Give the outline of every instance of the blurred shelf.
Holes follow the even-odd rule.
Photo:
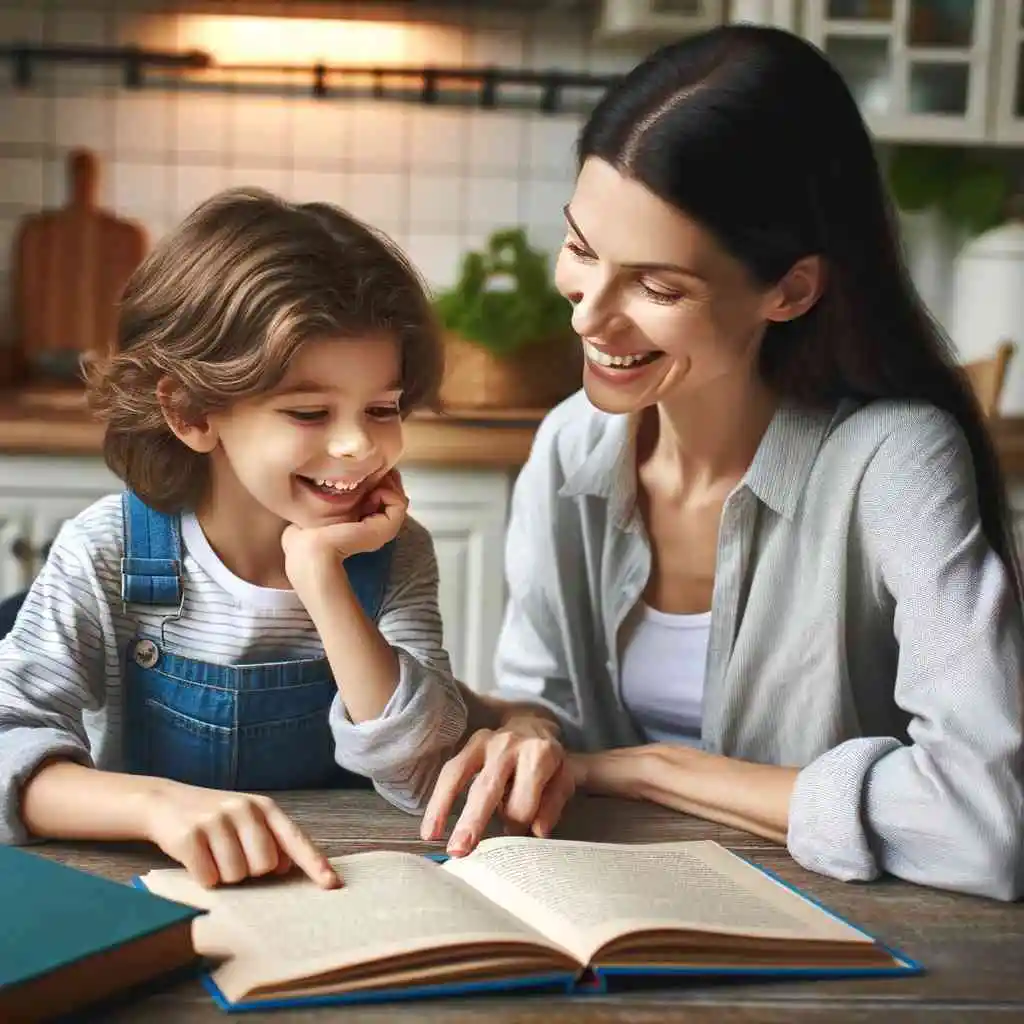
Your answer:
[[[452,409],[440,414],[418,413],[408,419],[405,430],[406,451],[402,462],[408,465],[443,465],[450,468],[519,468],[527,459],[535,431],[546,410],[520,410]],[[103,428],[89,413],[82,388],[72,386],[31,385],[0,392],[0,454],[97,455],[101,453]]]

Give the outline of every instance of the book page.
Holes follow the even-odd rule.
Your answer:
[[[445,869],[473,885],[496,903],[511,909],[585,962],[609,940],[640,930],[675,928],[769,938],[866,942],[873,941],[714,843],[705,841],[651,844],[606,844],[514,837],[485,840],[470,856],[445,863]]]
[[[231,988],[233,1000],[250,987],[278,984],[337,969],[368,964],[411,953],[478,944],[557,950],[552,964],[569,966],[568,955],[509,911],[495,905],[430,860],[407,853],[378,851],[331,859],[345,883],[341,889],[324,890],[303,876],[271,877],[205,891],[181,869],[149,872],[142,880],[152,892],[187,903],[208,907],[211,914],[194,932],[199,953],[214,956],[230,955],[231,963],[216,976]]]

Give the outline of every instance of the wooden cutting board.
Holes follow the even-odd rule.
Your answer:
[[[34,378],[67,379],[77,377],[82,354],[106,352],[115,339],[117,305],[127,279],[143,259],[148,245],[144,228],[97,206],[99,171],[97,158],[90,150],[73,150],[68,157],[69,198],[66,206],[24,217],[16,236],[13,255],[13,308],[17,351],[25,371]]]

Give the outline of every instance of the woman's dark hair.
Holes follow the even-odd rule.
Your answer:
[[[821,298],[810,311],[793,321],[770,324],[763,342],[760,367],[765,380],[786,398],[805,405],[833,404],[838,398],[922,400],[954,416],[972,452],[982,529],[1008,570],[1019,604],[1022,600],[1021,577],[1003,479],[986,421],[945,336],[921,302],[905,265],[896,216],[860,112],[840,74],[814,46],[785,31],[750,25],[728,25],[656,50],[601,99],[581,133],[577,153],[579,165],[592,156],[607,162],[702,224],[762,285],[777,283],[800,258],[819,253],[824,258],[826,280]]]

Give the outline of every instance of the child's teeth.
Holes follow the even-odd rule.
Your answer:
[[[361,481],[357,481],[350,484],[346,484],[339,481],[331,481],[323,479],[316,479],[315,481],[319,486],[338,491],[350,491],[355,489]]]

